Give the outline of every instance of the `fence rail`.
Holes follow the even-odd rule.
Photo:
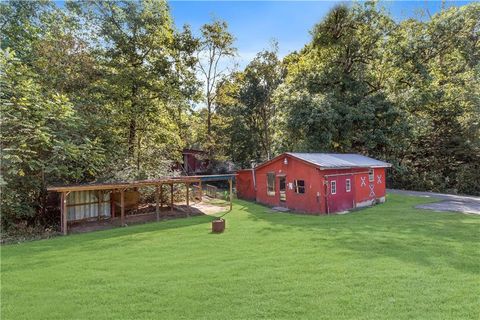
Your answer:
[[[216,186],[206,184],[206,195],[212,198],[216,198],[218,189]]]

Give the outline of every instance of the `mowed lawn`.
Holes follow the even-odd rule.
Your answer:
[[[148,224],[1,247],[1,319],[220,319],[287,318],[334,319],[480,319],[480,217],[454,213],[442,213],[413,209],[413,205],[430,200],[405,196],[389,195],[385,204],[346,215],[312,216],[273,212],[264,206],[236,200],[233,212],[227,215],[227,230],[223,235],[210,234],[210,217],[198,217]]]

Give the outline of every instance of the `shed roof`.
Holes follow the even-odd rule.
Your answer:
[[[219,175],[204,175],[188,176],[166,177],[158,179],[126,182],[104,183],[90,183],[73,185],[53,186],[47,188],[47,191],[64,192],[98,190],[107,190],[124,189],[138,187],[154,186],[162,184],[189,183],[197,183],[201,181],[220,181],[224,180],[235,179],[235,174],[223,174]]]
[[[391,167],[391,164],[365,156],[358,154],[350,154],[328,153],[289,153],[291,152],[285,154],[287,154],[318,166],[328,168],[342,168],[363,167],[361,168],[370,167]]]

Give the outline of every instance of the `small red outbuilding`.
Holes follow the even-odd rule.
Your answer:
[[[304,153],[284,153],[251,169],[237,171],[236,181],[238,198],[255,201],[266,205],[284,207],[296,211],[315,214],[340,212],[385,201],[385,188],[386,168],[391,166],[390,164],[379,160],[356,154]]]

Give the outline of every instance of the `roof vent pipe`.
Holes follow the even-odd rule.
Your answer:
[[[255,171],[255,167],[256,165],[255,160],[251,160],[252,173],[254,188],[255,192],[257,190],[256,186]]]

